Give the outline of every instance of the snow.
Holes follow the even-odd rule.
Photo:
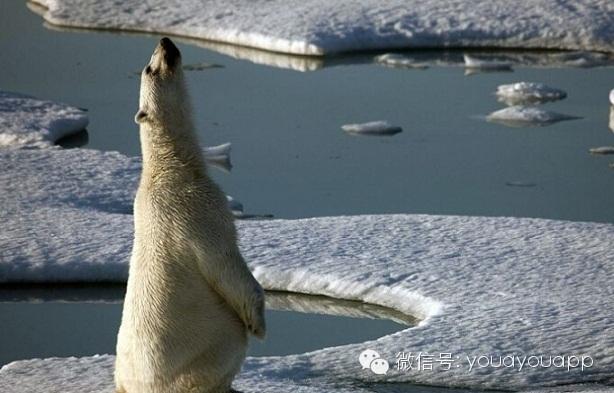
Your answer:
[[[342,130],[348,133],[354,134],[373,135],[393,135],[402,132],[402,127],[392,125],[386,121],[379,121],[374,121],[365,123],[361,123],[351,124],[342,125]]]
[[[514,127],[543,126],[552,124],[560,121],[578,119],[578,117],[545,110],[534,106],[522,106],[512,106],[493,112],[486,117],[488,121],[500,123],[509,126]]]
[[[327,348],[308,353],[277,357],[248,358],[234,386],[240,390],[265,392],[365,392],[397,386],[378,382],[408,382],[430,385],[514,390],[568,384],[612,382],[614,372],[614,317],[612,313],[614,268],[614,225],[524,218],[439,216],[406,214],[311,218],[312,219],[237,221],[241,249],[256,277],[266,289],[323,295],[385,306],[420,319],[417,326],[364,343]],[[140,161],[120,154],[83,149],[64,150],[54,146],[36,149],[13,146],[1,148],[0,197],[0,250],[0,282],[125,282],[132,239],[131,203],[140,170]],[[52,392],[113,392],[112,379],[113,355],[78,358],[33,359],[11,363],[0,368],[0,391],[8,393]],[[592,366],[581,369],[549,368],[476,368],[469,372],[466,357],[481,356],[590,356]],[[395,355],[402,350],[437,355],[448,352],[458,357],[459,368],[403,371],[395,369]],[[376,350],[393,365],[387,375],[379,376],[361,369],[356,357],[367,348]],[[23,125],[35,124],[36,118],[23,119]],[[601,385],[588,386],[599,392]]]
[[[614,154],[614,146],[600,146],[602,147],[597,147],[589,149],[589,152],[592,154],[602,154],[600,155]]]
[[[567,95],[565,91],[550,87],[542,83],[524,82],[517,82],[517,83],[501,85],[497,89],[496,94],[499,100],[511,106],[518,105],[534,104],[564,99]]]
[[[26,95],[0,91],[0,140],[0,147],[18,145],[32,147],[46,147],[62,137],[84,130],[88,124],[88,118],[83,110],[73,107],[34,98]]]
[[[327,0],[232,0],[209,0],[205,4],[200,0],[171,1],[167,0],[130,0],[119,2],[112,0],[35,0],[47,9],[43,13],[44,20],[56,25],[162,33],[221,42],[279,52],[304,55],[319,55],[351,51],[401,48],[450,47],[514,48],[582,50],[614,52],[614,3],[607,0],[537,0],[521,2],[509,2],[486,0],[394,0],[383,2],[375,0],[345,0],[332,2]]]

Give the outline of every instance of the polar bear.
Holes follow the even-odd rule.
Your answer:
[[[237,246],[235,226],[225,196],[208,175],[192,122],[190,106],[181,66],[181,54],[169,38],[163,38],[156,47],[149,63],[142,71],[139,110],[134,120],[139,123],[143,160],[142,173],[134,204],[135,237],[130,263],[127,289],[116,349],[115,380],[117,393],[214,393],[231,391],[231,382],[240,369],[245,357],[249,333],[261,338],[265,335],[264,293],[244,261]]]

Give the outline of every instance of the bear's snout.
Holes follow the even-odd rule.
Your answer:
[[[159,45],[162,51],[163,58],[166,66],[172,69],[177,63],[181,56],[180,52],[173,42],[167,37],[165,37],[160,40]]]

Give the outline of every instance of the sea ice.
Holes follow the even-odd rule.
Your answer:
[[[237,222],[242,253],[255,275],[266,289],[323,295],[385,306],[420,319],[419,325],[372,341],[279,357],[248,358],[234,387],[247,391],[271,392],[288,391],[309,393],[386,391],[397,388],[393,382],[485,389],[489,388],[513,390],[606,381],[614,376],[614,292],[610,289],[614,276],[614,225],[524,218],[439,216],[406,214],[328,217],[293,220],[258,220]],[[66,150],[52,146],[33,150],[9,146],[1,148],[0,239],[0,283],[36,282],[125,282],[132,239],[131,203],[139,175],[140,161],[114,152],[101,152],[85,149]],[[0,368],[0,391],[8,393],[52,393],[113,392],[112,355],[90,357],[38,359],[13,362]],[[470,368],[471,359],[507,356],[539,356],[590,357],[591,366],[578,367],[497,367],[494,363]],[[434,359],[452,359],[452,368],[402,369],[396,366],[398,352],[432,355]],[[366,349],[376,350],[392,366],[385,376],[361,368],[357,356]],[[23,118],[23,124],[36,124],[37,118]]]
[[[486,117],[488,121],[499,123],[512,127],[546,126],[560,121],[578,119],[579,117],[562,114],[532,106],[512,106],[493,112]]]
[[[22,94],[0,91],[0,147],[11,146],[45,147],[50,145],[60,138],[85,129],[88,123],[88,118],[84,110],[62,104],[38,99]]]
[[[496,93],[498,100],[512,106],[515,105],[519,105],[534,104],[564,99],[567,95],[565,91],[550,87],[542,83],[522,82],[517,82],[519,83],[507,84],[498,86]]]
[[[348,133],[354,134],[375,135],[393,135],[402,132],[402,128],[400,126],[396,126],[392,125],[386,121],[371,121],[373,122],[351,124],[347,124],[342,126],[342,130]]]
[[[222,42],[280,52],[304,55],[320,55],[340,52],[405,48],[478,48],[536,48],[614,52],[614,2],[606,0],[540,0],[507,2],[487,0],[392,0],[384,2],[375,0],[343,0],[339,1],[319,0],[237,0],[233,1],[209,0],[205,4],[200,0],[175,1],[170,3],[166,0],[127,0],[119,3],[115,0],[34,0],[46,8],[42,13],[46,21],[56,25],[163,33]]]
[[[614,154],[614,146],[602,146],[600,147],[590,148],[589,151],[591,154],[595,154],[604,155]]]

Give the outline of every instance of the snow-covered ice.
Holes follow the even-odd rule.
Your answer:
[[[85,129],[88,124],[88,117],[84,111],[74,107],[35,98],[21,94],[0,91],[0,147],[13,146],[45,147],[63,137]]]
[[[614,3],[607,0],[538,0],[518,2],[483,0],[395,0],[383,2],[375,0],[345,0],[339,1],[317,0],[237,0],[233,1],[211,0],[204,3],[200,0],[171,1],[165,0],[130,0],[119,2],[112,0],[34,0],[47,8],[42,14],[49,23],[66,26],[113,29],[162,33],[216,41],[280,52],[305,55],[317,55],[360,50],[430,47],[536,48],[614,52]]]
[[[375,60],[372,54],[367,53],[348,56],[333,56],[321,57],[293,55],[209,41],[180,37],[176,40],[183,44],[193,45],[215,51],[235,58],[269,66],[294,70],[304,72],[342,65],[369,64]],[[603,67],[614,65],[614,54],[610,53],[579,51],[565,51],[561,52],[545,51],[508,51],[491,49],[487,51],[472,51],[471,53],[483,60],[490,60],[510,63],[513,67],[517,66],[543,68],[543,67],[554,68],[566,67],[571,68]],[[463,55],[457,52],[427,51],[412,51],[411,56],[398,54],[394,56],[406,56],[412,59],[421,66],[448,66],[461,67],[465,66]]]
[[[589,151],[592,154],[599,154],[601,155],[614,154],[614,146],[599,146],[601,147],[590,148]]]
[[[379,55],[374,58],[374,62],[384,65],[397,68],[401,68],[422,69],[428,68],[428,65],[416,61],[416,60],[406,56],[390,53],[386,53],[388,54]]]
[[[549,125],[561,121],[579,119],[579,117],[559,113],[542,109],[538,107],[530,106],[522,106],[521,105],[508,107],[494,112],[487,116],[488,121],[499,123],[512,127],[543,126]]]
[[[364,123],[346,124],[341,126],[342,130],[348,133],[353,134],[376,135],[393,135],[402,132],[402,128],[399,126],[391,125],[388,121],[373,121]]]
[[[414,327],[368,342],[280,357],[248,358],[235,386],[240,390],[265,392],[366,392],[395,385],[368,385],[364,382],[401,382],[474,388],[523,389],[560,384],[613,381],[614,369],[614,294],[611,283],[614,278],[614,225],[524,218],[411,215],[375,215],[288,220],[238,221],[241,250],[258,280],[268,289],[321,295],[382,305],[422,320]],[[0,250],[0,282],[125,282],[132,239],[131,202],[140,170],[140,161],[117,153],[80,149],[65,150],[51,146],[41,149],[1,147],[0,198]],[[0,370],[0,391],[8,393],[52,392],[112,392],[112,355],[77,358],[36,359],[9,363]],[[466,356],[590,356],[593,365],[582,370],[550,367],[523,368],[480,367],[469,371]],[[420,352],[437,356],[446,352],[458,357],[458,368],[400,372],[394,365],[398,351]],[[366,348],[375,349],[394,366],[385,377],[361,369],[356,357]]]
[[[560,89],[550,87],[542,83],[526,82],[517,82],[517,83],[501,85],[497,88],[496,94],[499,100],[511,106],[516,105],[520,105],[533,104],[559,100],[563,99],[567,96],[566,92]]]

